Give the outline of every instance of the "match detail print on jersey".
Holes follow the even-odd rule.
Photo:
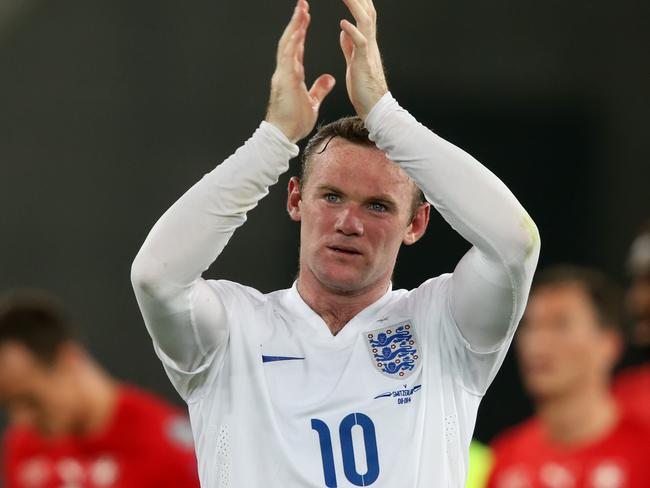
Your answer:
[[[366,343],[376,369],[387,376],[394,378],[405,378],[411,375],[416,369],[420,359],[417,341],[412,325],[408,321],[394,325],[366,332]]]

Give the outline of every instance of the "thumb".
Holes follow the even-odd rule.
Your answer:
[[[340,45],[344,55],[347,64],[349,65],[353,51],[354,45],[352,40],[346,32],[342,31],[340,33]]]
[[[309,92],[313,102],[312,104],[315,109],[319,109],[318,108],[325,97],[330,93],[333,88],[335,84],[335,78],[328,74],[323,74],[315,80]]]

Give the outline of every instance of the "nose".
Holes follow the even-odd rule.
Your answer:
[[[362,220],[358,214],[358,210],[351,206],[347,206],[341,209],[337,217],[335,226],[335,230],[347,236],[362,236],[364,232],[364,228]]]
[[[527,324],[523,330],[519,338],[521,354],[530,358],[534,358],[547,355],[557,348],[558,341],[562,340],[552,330],[538,325]]]

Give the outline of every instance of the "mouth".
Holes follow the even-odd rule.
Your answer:
[[[541,361],[540,362],[536,362],[528,364],[523,366],[523,370],[527,373],[533,375],[546,374],[552,372],[553,368],[549,361]]]
[[[357,249],[353,247],[340,245],[333,245],[331,246],[327,246],[327,249],[336,253],[344,255],[348,255],[352,256],[357,255],[362,255],[362,253]]]

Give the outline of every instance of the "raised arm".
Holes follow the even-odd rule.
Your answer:
[[[457,266],[453,274],[450,293],[450,311],[462,334],[471,348],[477,351],[489,351],[500,346],[521,317],[539,253],[540,240],[536,226],[514,196],[498,178],[467,153],[439,137],[418,122],[396,102],[388,92],[376,38],[376,13],[371,0],[343,0],[356,20],[356,26],[344,19],[341,23],[341,45],[347,64],[346,82],[350,99],[360,117],[364,119],[371,138],[394,161],[402,167],[424,192],[427,198],[451,226],[473,245]]]
[[[139,252],[132,266],[132,281],[137,300],[158,355],[167,367],[182,373],[191,373],[199,370],[211,361],[216,351],[227,342],[228,326],[224,304],[218,293],[201,278],[201,274],[215,261],[236,229],[245,222],[247,213],[268,193],[268,189],[288,167],[289,159],[297,155],[298,149],[294,143],[309,133],[315,124],[320,104],[335,84],[330,74],[319,77],[309,91],[305,86],[303,62],[304,42],[310,18],[306,0],[299,0],[292,17],[278,44],[277,65],[271,81],[271,95],[266,118],[248,141],[214,170],[206,175],[176,202],[156,223]]]

